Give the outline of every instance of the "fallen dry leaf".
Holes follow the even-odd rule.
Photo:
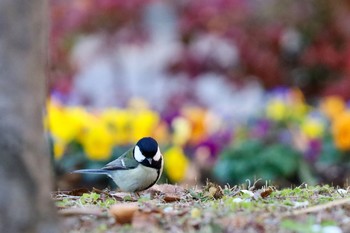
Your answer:
[[[181,199],[182,198],[178,195],[171,194],[169,195],[170,194],[165,194],[165,196],[163,198],[164,201],[168,203],[173,202],[180,201]]]
[[[254,195],[252,196],[254,200],[258,200],[260,198],[265,198],[269,196],[273,191],[273,189],[269,187],[269,188],[261,190],[258,190],[252,194]]]
[[[273,191],[271,188],[266,188],[268,189],[263,190],[260,195],[261,195],[262,198],[265,198],[269,196]]]
[[[138,209],[139,209],[137,201],[132,203],[123,203],[112,205],[109,211],[111,215],[115,217],[117,222],[121,224],[131,223],[132,221],[133,216]]]

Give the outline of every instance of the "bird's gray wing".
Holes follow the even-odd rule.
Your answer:
[[[137,167],[139,163],[135,160],[133,154],[133,149],[135,148],[131,148],[123,154],[118,158],[105,165],[102,169],[105,170],[125,170],[132,169]]]

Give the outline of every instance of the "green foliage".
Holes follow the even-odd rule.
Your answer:
[[[102,198],[102,196],[100,194],[93,192],[89,193],[84,193],[79,199],[80,203],[83,205],[96,205],[102,208],[108,208],[112,205],[117,203],[117,201],[113,198]]]
[[[341,157],[342,153],[336,148],[332,137],[330,136],[332,135],[328,135],[324,138],[323,142],[323,146],[322,151],[319,158],[319,162],[323,164],[328,165],[339,164],[341,161]]]
[[[298,168],[301,162],[301,157],[292,147],[282,144],[265,144],[260,141],[254,140],[247,140],[224,151],[219,157],[219,159],[214,169],[214,174],[221,182],[226,183],[228,182],[236,184],[244,182],[246,179],[253,180],[259,178],[265,180],[294,179],[298,176]]]
[[[100,195],[96,193],[92,192],[90,193],[85,193],[80,197],[80,201],[83,205],[90,204],[96,204],[98,199],[100,198]]]
[[[57,201],[56,204],[56,206],[61,207],[68,207],[72,205],[71,201],[67,198],[63,198],[61,201]]]

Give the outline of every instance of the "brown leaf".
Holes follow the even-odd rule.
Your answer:
[[[260,199],[261,198],[265,198],[269,196],[273,191],[273,189],[269,187],[270,188],[258,190],[255,192],[254,193],[253,199],[256,200]]]
[[[263,190],[260,195],[261,195],[262,198],[265,198],[269,196],[273,191],[271,188],[266,188],[268,189]]]
[[[123,203],[112,205],[109,211],[111,215],[115,217],[117,222],[121,224],[131,223],[133,216],[138,209],[139,209],[137,201],[132,203]]]
[[[163,198],[164,201],[168,203],[170,202],[174,202],[182,200],[181,199],[181,197],[177,195],[169,194],[171,195],[166,194]]]

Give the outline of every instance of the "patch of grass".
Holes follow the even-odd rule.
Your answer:
[[[67,207],[65,208],[72,206],[73,204],[69,198],[63,198],[62,200],[58,201],[56,201],[56,206],[59,207],[63,207],[61,208]]]
[[[96,193],[92,192],[90,193],[85,193],[81,196],[79,200],[82,205],[96,205],[98,204],[97,201],[100,197],[100,195]]]
[[[337,232],[335,231],[325,231],[326,226],[327,227],[335,227],[335,228],[340,230],[341,229],[337,227],[337,223],[335,221],[329,220],[322,221],[318,224],[317,221],[314,217],[309,217],[304,221],[298,221],[290,219],[286,219],[281,222],[281,227],[285,229],[286,230],[290,230],[297,233],[312,233],[321,232],[319,233],[326,232]]]

